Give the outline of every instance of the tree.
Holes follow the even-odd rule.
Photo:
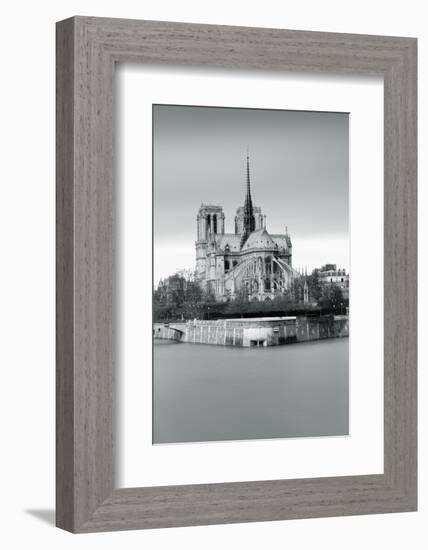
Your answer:
[[[191,281],[187,283],[185,297],[185,301],[183,307],[183,316],[187,319],[192,319],[197,318],[202,316],[204,300],[204,294],[200,286],[197,282]]]
[[[153,302],[154,316],[155,320],[161,320],[180,319],[182,312],[182,308],[185,301],[185,291],[186,283],[185,279],[178,274],[175,274],[160,282],[153,295]]]
[[[319,301],[320,307],[331,310],[334,312],[339,313],[343,312],[343,308],[346,304],[348,302],[344,299],[342,291],[337,285],[330,285],[324,287]]]
[[[291,308],[294,304],[295,303],[293,297],[294,292],[291,288],[288,290],[283,294],[276,294],[273,300],[273,305],[277,306],[285,310]]]
[[[314,270],[310,276],[309,274],[307,281],[308,285],[309,297],[309,301],[313,301],[318,303],[321,297],[322,293],[322,286],[320,282],[319,277],[318,270]]]
[[[204,302],[208,304],[216,302],[216,299],[214,290],[211,284],[207,283],[203,292],[203,298]]]
[[[186,269],[184,268],[177,271],[176,274],[177,275],[184,279],[187,283],[194,282],[195,280],[195,271],[191,269]]]
[[[235,293],[235,303],[240,304],[245,304],[249,302],[248,291],[248,290],[245,285],[242,285],[240,289]]]
[[[153,313],[155,321],[186,320],[203,317],[206,310],[207,306],[216,302],[215,296],[212,288],[208,286],[206,290],[202,289],[199,283],[195,281],[194,272],[190,270],[181,270],[176,273],[159,282],[158,286],[153,293]]]

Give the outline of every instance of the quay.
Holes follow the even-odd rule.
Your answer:
[[[184,322],[155,323],[153,327],[153,338],[172,340],[179,342],[244,347],[265,347],[332,338],[347,337],[349,333],[349,319],[347,315],[332,315],[321,317],[276,317],[242,318],[219,320],[196,320]]]

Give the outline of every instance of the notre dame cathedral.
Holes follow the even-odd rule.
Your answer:
[[[286,294],[294,277],[299,275],[292,269],[292,242],[287,230],[282,234],[270,234],[266,228],[266,217],[262,213],[260,207],[253,206],[251,194],[250,177],[250,161],[247,153],[246,174],[246,195],[244,205],[236,210],[234,233],[225,233],[225,215],[221,206],[201,204],[197,217],[196,266],[196,278],[205,289],[214,293],[217,300],[231,300],[243,295],[250,300],[269,300],[280,294]]]

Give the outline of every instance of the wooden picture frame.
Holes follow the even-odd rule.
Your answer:
[[[57,526],[73,532],[86,532],[364,514],[413,511],[417,508],[417,338],[417,246],[416,195],[417,141],[416,112],[417,68],[416,39],[410,38],[345,34],[82,17],[75,17],[57,23],[57,409],[56,484]],[[118,489],[114,486],[115,448],[114,394],[115,390],[115,234],[114,139],[113,116],[114,67],[116,62],[154,63],[277,71],[310,71],[382,75],[384,84],[384,473],[375,475]]]

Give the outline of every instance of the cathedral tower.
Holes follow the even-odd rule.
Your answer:
[[[209,205],[201,203],[197,217],[197,231],[196,252],[196,276],[200,278],[205,278],[208,246],[209,242],[215,240],[216,236],[224,234],[225,222],[225,218],[223,208],[217,205]]]
[[[199,209],[197,217],[197,241],[205,241],[209,240],[210,236],[213,237],[216,235],[224,234],[224,221],[225,217],[221,206],[213,205],[207,205],[202,203]]]

